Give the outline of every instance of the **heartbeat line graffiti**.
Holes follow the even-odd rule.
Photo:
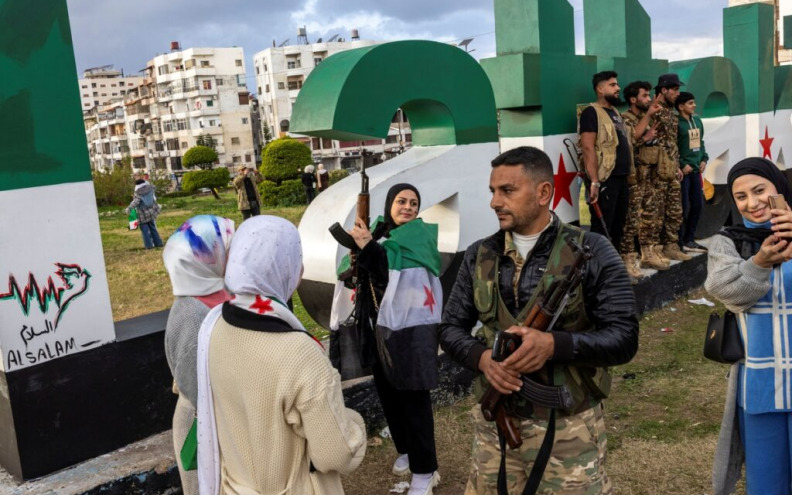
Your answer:
[[[37,305],[43,314],[47,314],[50,310],[53,303],[57,310],[54,320],[53,328],[57,328],[59,321],[72,302],[85,293],[88,289],[91,276],[90,272],[76,264],[54,263],[57,268],[54,274],[56,279],[49,275],[42,288],[32,273],[28,273],[27,284],[22,288],[13,274],[9,275],[8,290],[5,294],[0,291],[0,301],[14,299],[18,301],[24,315],[28,316],[33,306]]]

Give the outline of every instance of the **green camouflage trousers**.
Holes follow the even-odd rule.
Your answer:
[[[630,186],[630,202],[623,237],[619,250],[620,254],[626,254],[635,251],[634,237],[638,236],[638,245],[653,245],[658,244],[663,225],[663,218],[665,211],[664,202],[665,198],[660,195],[658,189],[659,180],[656,166],[636,164],[636,184]]]
[[[542,495],[612,495],[613,491],[611,483],[605,471],[606,451],[606,433],[602,406],[598,405],[579,414],[556,419],[555,441],[549,461],[537,494]],[[497,481],[501,455],[495,422],[485,421],[479,407],[475,406],[472,411],[475,429],[473,445],[472,466],[464,495],[497,495]],[[506,449],[507,488],[510,495],[521,494],[545,434],[547,422],[528,420],[522,422],[520,428],[523,444],[518,450]]]
[[[664,205],[663,224],[660,233],[659,243],[664,245],[669,244],[673,244],[678,242],[678,235],[683,219],[681,191],[681,185],[678,180],[674,179],[669,181],[657,180],[657,186],[658,200]]]

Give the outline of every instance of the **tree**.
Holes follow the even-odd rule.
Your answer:
[[[210,147],[201,145],[196,145],[185,152],[183,159],[184,166],[189,167],[198,167],[202,169],[211,169],[213,164],[218,160],[218,155],[216,151]]]
[[[203,146],[211,148],[216,151],[217,142],[211,135],[207,134],[201,134],[196,140],[196,145]]]
[[[288,137],[273,140],[266,148],[263,153],[261,171],[265,179],[273,181],[280,185],[282,181],[292,179],[298,178],[302,170],[305,166],[313,163],[312,154],[310,148],[301,142]]]
[[[216,199],[220,199],[215,189],[227,185],[230,179],[230,174],[227,168],[222,167],[217,169],[207,170],[202,170],[192,171],[185,173],[182,179],[182,189],[187,192],[191,193],[197,191],[202,188],[209,188]]]
[[[264,122],[263,125],[263,138],[264,142],[263,147],[266,148],[269,143],[273,140],[273,136],[272,132],[270,128],[266,122]]]

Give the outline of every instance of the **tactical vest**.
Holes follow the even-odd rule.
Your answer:
[[[643,144],[642,146],[638,147],[634,155],[636,161],[636,165],[653,166],[657,166],[660,156],[660,146]],[[641,118],[628,110],[622,116],[625,121],[631,121],[633,129],[639,122]],[[634,136],[630,137],[635,141]]]
[[[492,348],[496,334],[514,325],[520,326],[535,303],[539,302],[550,285],[556,278],[563,278],[576,257],[576,253],[568,246],[567,239],[572,238],[583,246],[583,231],[560,221],[558,234],[555,240],[542,278],[528,303],[516,318],[512,316],[502,299],[498,287],[500,254],[493,251],[482,244],[478,250],[473,284],[474,302],[483,326],[478,333],[484,340],[488,348]],[[582,367],[557,363],[553,367],[553,386],[567,386],[575,403],[570,410],[556,410],[560,416],[576,414],[594,406],[602,399],[608,396],[610,389],[610,376],[606,368]],[[566,306],[553,327],[570,332],[594,331],[594,326],[586,316],[581,287],[577,286],[570,295]],[[522,397],[512,394],[507,400],[506,405],[508,413],[527,419],[547,420],[549,413],[548,409],[530,403]],[[489,384],[482,373],[474,383],[474,393],[478,402]],[[546,368],[530,376],[542,384],[549,384]]]

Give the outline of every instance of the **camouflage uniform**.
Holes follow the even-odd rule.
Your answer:
[[[663,228],[660,233],[660,244],[678,244],[678,234],[683,218],[680,183],[675,176],[674,178],[659,179],[657,186],[659,201],[664,204]],[[678,130],[678,119],[668,104],[662,101],[662,109],[654,115],[659,124],[656,131],[657,139],[660,146],[678,169],[679,163],[679,154],[677,142]]]
[[[555,494],[572,493],[581,495],[612,494],[612,485],[605,471],[606,447],[606,433],[601,403],[597,402],[595,406],[582,405],[584,411],[569,415],[557,415],[554,444],[550,458],[537,494]],[[472,466],[464,495],[497,495],[497,482],[501,456],[496,423],[485,421],[479,406],[474,406],[472,413],[475,431],[473,443]],[[518,450],[505,449],[508,493],[517,494],[522,492],[544,438],[548,422],[546,418],[521,420],[520,431],[523,444]],[[517,292],[521,272],[525,262],[514,244],[512,234],[506,231],[504,246],[505,255],[512,259],[515,265],[512,287]],[[559,321],[559,326],[565,327],[563,314]]]
[[[624,239],[620,248],[620,253],[627,253],[634,250],[632,242],[633,237],[638,236],[640,246],[659,244],[665,210],[663,199],[658,193],[659,178],[656,161],[648,164],[641,159],[641,149],[648,145],[641,139],[635,140],[634,131],[644,114],[635,115],[630,110],[622,114],[622,116],[632,141],[635,154],[636,176],[636,183],[630,189],[631,199]],[[654,126],[655,122],[654,116],[650,121],[648,127]]]

